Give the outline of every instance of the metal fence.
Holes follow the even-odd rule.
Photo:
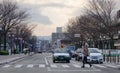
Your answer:
[[[120,63],[120,50],[116,50],[110,49],[108,50],[102,50],[103,52],[103,57],[105,62],[114,63]]]

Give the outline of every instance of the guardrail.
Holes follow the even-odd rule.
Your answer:
[[[116,63],[120,63],[120,54],[104,54],[103,57],[104,55],[104,60],[105,62]]]

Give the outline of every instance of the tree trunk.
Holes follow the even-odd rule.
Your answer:
[[[114,41],[113,36],[111,36],[110,43],[111,50],[112,49],[114,49]]]
[[[6,44],[7,40],[6,35],[8,34],[4,33],[3,38],[3,45],[4,43],[3,49],[6,50]]]

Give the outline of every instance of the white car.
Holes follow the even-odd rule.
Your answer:
[[[103,55],[101,51],[97,48],[88,48],[89,52],[90,52],[90,56],[88,57],[87,58],[87,62],[93,62],[101,64],[103,63]]]
[[[69,54],[66,50],[66,48],[61,48],[59,49],[55,49],[54,53],[53,54],[53,63],[55,63],[57,61],[64,61],[70,63],[70,59],[71,59]]]

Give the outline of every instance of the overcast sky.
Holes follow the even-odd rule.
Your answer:
[[[33,34],[37,36],[50,36],[52,32],[56,32],[56,27],[65,27],[66,24],[70,18],[77,16],[81,14],[83,10],[82,11],[83,7],[85,7],[87,5],[87,1],[89,0],[17,0],[18,4],[24,8],[28,10],[31,16],[31,20],[32,24],[36,24],[38,26],[34,29],[34,33]],[[117,7],[120,3],[120,0],[116,0],[117,2]]]

